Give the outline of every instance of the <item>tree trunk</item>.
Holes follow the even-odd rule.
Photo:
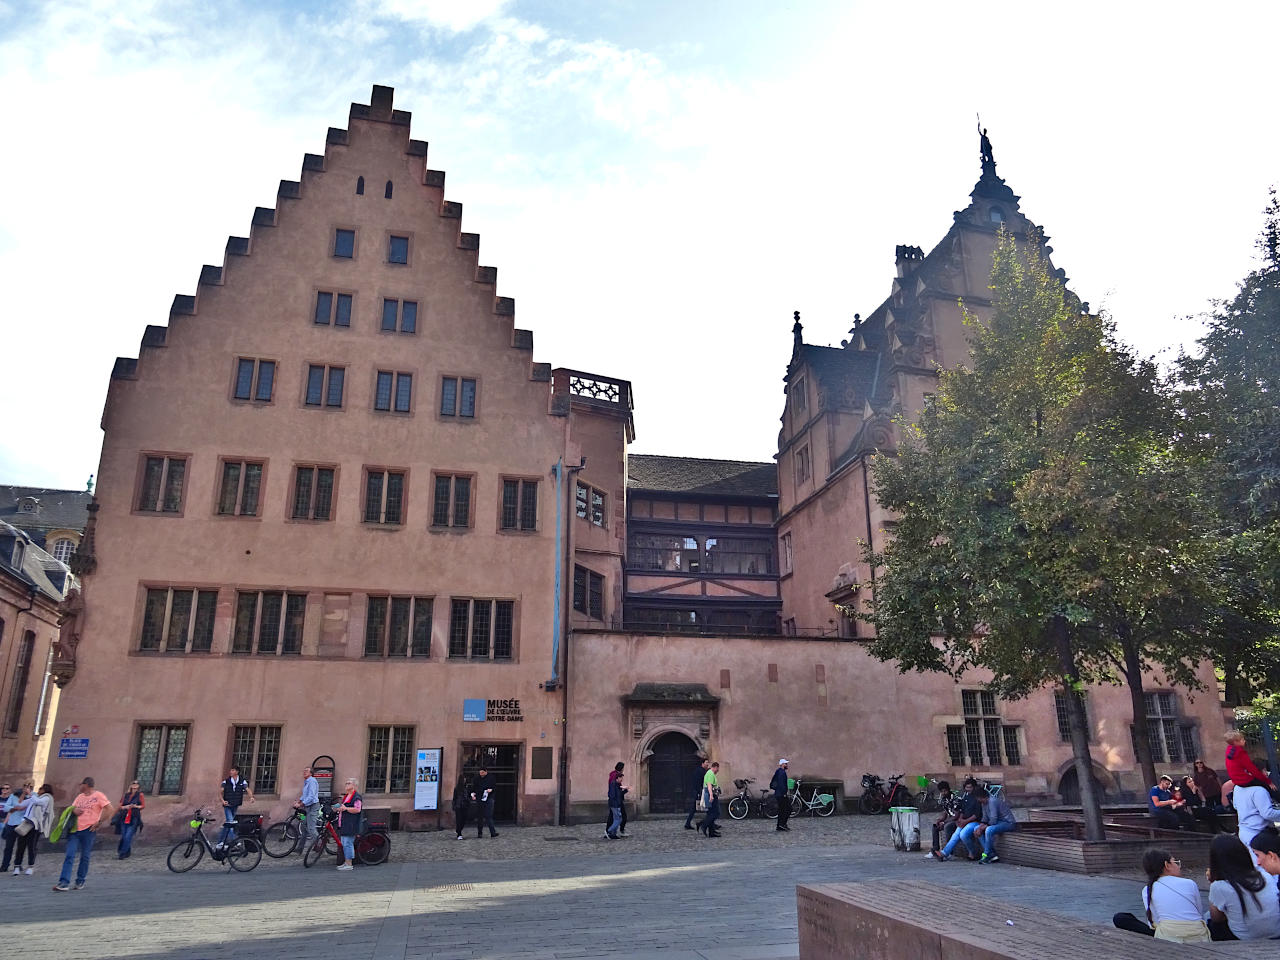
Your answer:
[[[1055,615],[1051,627],[1063,681],[1063,692],[1067,708],[1070,736],[1081,800],[1086,840],[1097,841],[1105,839],[1100,799],[1096,789],[1083,699],[1076,687],[1079,677],[1070,640],[1069,625],[1063,615]]]
[[[1150,730],[1146,709],[1141,662],[1136,645],[1127,631],[1121,631],[1121,640],[1125,663],[1124,675],[1130,694],[1136,757],[1148,789],[1156,784],[1157,775],[1151,749]]]

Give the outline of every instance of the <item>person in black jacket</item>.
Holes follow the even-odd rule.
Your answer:
[[[254,802],[254,797],[247,781],[242,778],[238,767],[232,766],[226,779],[221,782],[222,803],[224,814],[224,824],[220,836],[219,843],[226,844],[235,835],[235,824],[237,812],[247,794],[249,802]]]
[[[480,767],[477,776],[472,785],[471,798],[479,804],[480,810],[477,819],[477,838],[483,836],[484,826],[488,827],[491,838],[497,837],[498,833],[495,828],[493,818],[494,805],[495,801],[494,793],[496,786],[495,780],[485,767]]]
[[[465,775],[459,775],[452,797],[451,805],[455,818],[456,839],[461,840],[463,831],[467,822],[467,815],[471,800],[470,786]]]
[[[611,772],[608,782],[608,806],[610,811],[611,821],[605,835],[607,839],[619,840],[619,830],[621,821],[623,798],[622,777],[620,772],[615,770]]]
[[[788,759],[781,758],[771,780],[770,785],[778,805],[778,816],[776,830],[781,831],[789,831],[787,824],[790,813],[790,799],[788,795]]]
[[[697,813],[697,808],[702,789],[704,777],[710,766],[710,760],[704,757],[700,762],[700,767],[696,770],[691,778],[689,786],[690,794],[690,801],[688,813],[684,829],[689,830],[694,830],[693,820]]]

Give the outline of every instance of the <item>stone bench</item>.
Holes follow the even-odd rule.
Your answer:
[[[1159,846],[1185,862],[1188,873],[1206,868],[1210,835],[1160,829],[1152,825],[1110,824],[1106,828],[1107,839],[1103,841],[1085,841],[1083,822],[1075,820],[1048,821],[1032,820],[1019,823],[1016,830],[1000,835],[995,844],[1000,858],[1012,864],[1082,874],[1129,873],[1139,869],[1143,852],[1150,847]]]
[[[1212,958],[1227,955],[1244,958],[1275,957],[1278,949],[1273,941],[1178,944],[1121,931],[1109,925],[1082,920],[980,896],[958,888],[917,881],[884,881],[854,884],[798,885],[797,900],[800,960],[1001,960],[1167,960],[1171,957]]]

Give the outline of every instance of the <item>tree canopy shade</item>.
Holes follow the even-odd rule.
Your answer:
[[[1194,355],[1183,355],[1178,363],[1184,386],[1183,400],[1188,422],[1183,444],[1198,454],[1212,458],[1219,468],[1210,491],[1217,499],[1222,532],[1221,571],[1226,590],[1223,603],[1219,663],[1226,680],[1228,703],[1243,704],[1259,691],[1280,692],[1280,205],[1273,189],[1259,245],[1262,264],[1244,278],[1235,297],[1217,304]]]
[[[1208,647],[1205,611],[1215,600],[1203,574],[1213,557],[1212,514],[1200,493],[1197,458],[1177,448],[1178,409],[1151,362],[1136,358],[1118,344],[1109,318],[1088,313],[1058,279],[1036,236],[1024,243],[1004,234],[997,244],[992,271],[993,313],[987,323],[966,315],[971,334],[972,367],[942,372],[938,391],[915,425],[902,424],[897,455],[878,455],[873,466],[875,496],[899,518],[890,544],[868,559],[878,570],[873,606],[864,616],[877,630],[870,652],[907,670],[945,671],[955,676],[975,667],[991,672],[990,688],[1011,699],[1050,684],[1066,692],[1074,756],[1091,839],[1103,835],[1081,698],[1087,684],[1124,682],[1130,687],[1140,763],[1154,783],[1143,695],[1143,671],[1156,667],[1172,682],[1195,687],[1198,665]]]

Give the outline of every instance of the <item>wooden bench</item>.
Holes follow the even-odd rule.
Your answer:
[[[1275,941],[1179,944],[1121,931],[1113,927],[983,897],[958,888],[917,881],[882,881],[856,884],[798,885],[797,900],[800,960],[997,960],[1168,960],[1172,957],[1209,960],[1226,955],[1245,958],[1277,956]]]
[[[1083,822],[1075,820],[1047,821],[1032,820],[1019,823],[1017,829],[1000,835],[996,842],[996,849],[1001,859],[1013,864],[1082,874],[1127,873],[1140,869],[1142,853],[1151,846],[1169,850],[1171,854],[1185,861],[1184,871],[1206,868],[1210,835],[1160,829],[1150,825],[1131,825],[1111,824],[1107,825],[1107,839],[1099,842],[1085,840]]]

